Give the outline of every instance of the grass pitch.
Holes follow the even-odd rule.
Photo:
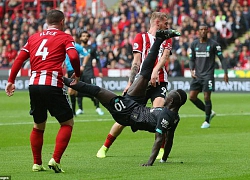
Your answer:
[[[61,161],[62,167],[66,172],[59,174],[55,174],[51,169],[44,172],[32,172],[31,170],[33,163],[29,141],[29,137],[33,124],[32,118],[29,114],[29,96],[27,91],[17,91],[14,96],[10,98],[5,95],[4,91],[0,91],[0,180],[2,176],[11,176],[11,180],[41,180],[56,179],[71,180],[112,179],[139,179],[200,180],[205,179],[228,180],[243,180],[250,179],[250,173],[249,169],[250,159],[249,151],[250,147],[250,113],[249,104],[250,94],[222,93],[212,93],[213,110],[218,114],[213,118],[210,129],[201,129],[200,127],[204,119],[204,113],[200,111],[192,104],[188,101],[180,111],[181,120],[175,134],[174,145],[167,163],[161,164],[156,160],[153,167],[142,167],[139,165],[148,161],[154,140],[154,134],[143,131],[132,133],[129,127],[125,128],[123,132],[109,150],[107,158],[101,159],[96,158],[96,153],[103,143],[114,121],[109,113],[105,110],[105,115],[101,116],[97,115],[93,104],[88,98],[84,98],[83,103],[85,113],[75,118],[75,125],[70,143]],[[48,170],[47,164],[51,157],[54,149],[55,136],[60,126],[54,118],[49,117],[47,127],[44,136],[43,159],[43,163]],[[201,93],[200,98],[204,99]]]

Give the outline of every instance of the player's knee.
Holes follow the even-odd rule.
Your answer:
[[[189,100],[192,102],[196,101],[197,99],[197,97],[193,96],[189,96]]]

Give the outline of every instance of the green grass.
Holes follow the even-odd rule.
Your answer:
[[[85,113],[75,118],[75,124],[71,141],[61,161],[63,168],[67,173],[61,174],[56,174],[51,170],[43,172],[32,172],[31,168],[33,164],[29,141],[29,137],[32,127],[32,118],[29,114],[29,99],[28,92],[17,91],[13,97],[8,98],[2,90],[0,93],[0,177],[10,175],[13,180],[42,180],[55,179],[60,180],[119,179],[139,179],[200,180],[204,179],[229,180],[242,180],[250,179],[250,173],[249,169],[250,159],[249,150],[250,145],[249,141],[250,137],[250,113],[249,106],[250,94],[212,93],[213,110],[218,114],[212,121],[211,128],[207,129],[201,129],[200,127],[204,119],[204,114],[196,108],[188,100],[184,107],[180,110],[181,120],[175,134],[174,145],[167,163],[163,164],[156,161],[152,167],[141,167],[140,164],[147,162],[149,157],[154,140],[154,134],[141,131],[133,134],[129,128],[125,128],[124,131],[110,149],[107,158],[99,159],[95,157],[97,151],[103,143],[114,121],[105,109],[105,116],[98,116],[92,103],[89,99],[85,98],[83,101]],[[55,138],[59,125],[55,119],[50,116],[45,133],[43,152],[43,160],[45,166],[51,158],[54,147]],[[201,93],[200,97],[203,98]]]

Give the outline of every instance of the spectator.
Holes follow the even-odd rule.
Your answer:
[[[113,69],[117,66],[116,65],[117,62],[113,52],[111,51],[110,50],[107,54],[107,68]]]
[[[228,53],[229,55],[228,59],[228,63],[226,64],[228,64],[228,68],[230,69],[234,69],[237,68],[238,60],[238,59],[235,55],[234,53]]]
[[[124,28],[130,25],[130,22],[127,18],[125,14],[121,14],[121,18],[118,24],[119,31],[121,32],[125,29]]]
[[[250,69],[249,63],[250,61],[250,52],[247,46],[244,45],[242,48],[242,50],[239,56],[239,64],[240,68],[245,69]]]
[[[104,30],[106,39],[107,36],[112,47],[116,40],[118,40],[120,46],[125,38],[129,37],[129,43],[132,44],[136,33],[147,31],[149,24],[149,20],[153,10],[150,3],[158,3],[158,5],[153,8],[157,8],[161,11],[168,11],[172,9],[169,13],[171,17],[169,20],[169,26],[182,32],[182,38],[178,39],[174,38],[174,45],[173,50],[180,52],[184,40],[186,44],[190,45],[191,41],[197,37],[196,31],[199,24],[206,23],[211,28],[208,36],[217,41],[219,40],[221,34],[217,27],[221,28],[222,26],[220,21],[226,21],[228,30],[229,29],[233,34],[232,38],[223,46],[226,48],[227,44],[241,36],[249,29],[249,17],[250,15],[248,1],[244,0],[239,1],[235,0],[227,1],[192,1],[188,0],[184,1],[174,1],[162,0],[158,2],[154,1],[146,1],[142,0],[138,1],[132,1],[122,0],[117,9],[111,7],[108,11],[105,4],[99,14],[93,14],[91,7],[78,10],[77,11],[76,2],[71,0],[67,1],[61,0],[66,16],[66,24],[65,28],[70,28],[73,34],[74,35],[84,30],[86,30],[93,35],[91,38],[95,38]],[[2,33],[0,33],[5,43],[8,39],[9,40],[18,46],[18,39],[22,39],[26,42],[28,35],[41,31],[41,29],[47,29],[47,25],[44,19],[45,15],[52,8],[53,2],[43,2],[40,4],[41,8],[40,14],[35,11],[37,5],[33,2],[27,4],[23,10],[11,10],[4,14],[1,20]],[[98,44],[98,50],[106,47],[107,42],[105,38],[105,42]],[[214,28],[216,23],[217,30]],[[1,4],[2,0],[0,0],[0,8]],[[106,53],[109,52],[105,48]]]
[[[189,58],[187,54],[187,50],[183,47],[182,46],[181,51],[179,55],[177,55],[177,59],[178,59],[183,69],[184,68],[189,68]]]
[[[182,76],[181,69],[181,65],[179,61],[177,59],[176,54],[172,55],[169,57],[170,62],[169,60],[168,69],[168,75],[171,77],[177,77]]]
[[[101,66],[101,68],[106,68],[108,63],[107,58],[104,51],[99,51],[99,59]]]
[[[118,56],[118,58],[117,56],[118,62],[116,64],[116,68],[127,68],[131,67],[132,58],[133,58],[132,54],[128,52],[127,51],[125,47],[123,47],[122,46],[121,51]]]

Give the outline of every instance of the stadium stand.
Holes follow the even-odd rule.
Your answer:
[[[226,54],[236,51],[234,58],[238,61],[230,66],[233,69],[243,68],[248,69],[250,60],[248,60],[248,65],[243,67],[240,61],[240,53],[242,50],[242,46],[247,47],[243,50],[248,52],[250,48],[249,41],[250,13],[250,0],[216,0],[212,1],[198,0],[162,0],[158,1],[152,0],[121,0],[116,2],[115,6],[108,7],[102,0],[98,10],[93,8],[85,3],[83,7],[79,7],[78,1],[70,0],[38,0],[34,1],[28,0],[0,0],[0,33],[1,37],[0,44],[0,68],[10,67],[18,51],[26,41],[29,36],[46,28],[45,16],[47,11],[52,8],[57,8],[63,11],[66,17],[66,28],[70,28],[73,35],[77,35],[83,30],[90,32],[92,36],[90,42],[94,46],[96,46],[98,51],[102,57],[106,56],[107,61],[102,68],[120,68],[124,67],[129,68],[131,62],[126,59],[120,54],[131,54],[131,47],[136,33],[148,30],[150,16],[153,11],[167,12],[170,16],[170,28],[177,29],[182,32],[182,36],[173,40],[173,52],[180,64],[182,75],[184,68],[187,68],[189,47],[192,42],[197,36],[197,28],[200,23],[207,23],[210,27],[210,32],[208,36],[220,42]],[[240,41],[241,47],[236,48],[235,42]],[[109,57],[111,51],[114,56],[110,61]],[[122,60],[126,62],[126,65],[121,65]],[[112,61],[112,65],[107,62]],[[220,68],[220,63],[217,67]]]

